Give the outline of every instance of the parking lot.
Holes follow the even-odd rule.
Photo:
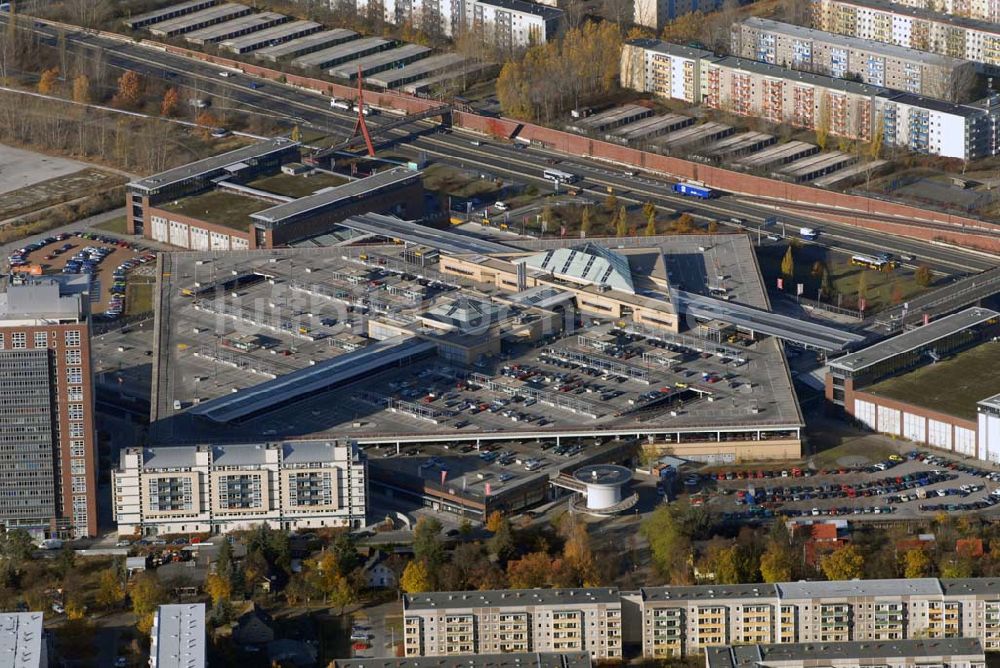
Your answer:
[[[116,319],[127,312],[126,300],[130,281],[153,280],[152,263],[157,254],[138,244],[88,232],[57,234],[29,244],[11,253],[8,259],[11,281],[16,284],[29,276],[61,274],[90,274],[92,283],[91,300],[91,312],[107,319]]]
[[[1000,471],[979,465],[955,460],[936,453],[914,450],[872,464],[814,469],[803,466],[791,466],[780,469],[716,469],[688,475],[685,484],[693,503],[700,505],[706,504],[729,519],[820,516],[866,516],[887,515],[896,518],[914,518],[938,513],[989,512],[1000,504]]]

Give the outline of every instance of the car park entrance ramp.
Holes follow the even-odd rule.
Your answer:
[[[711,297],[678,290],[676,294],[679,311],[698,318],[717,319],[749,331],[770,335],[803,347],[829,352],[841,352],[865,340],[865,336],[833,327],[790,317],[731,302],[725,302]]]

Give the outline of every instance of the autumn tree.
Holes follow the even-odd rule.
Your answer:
[[[96,595],[96,601],[99,606],[107,611],[115,608],[123,602],[125,597],[125,590],[122,583],[122,575],[117,568],[114,567],[103,570],[98,577],[98,587]]]
[[[219,120],[211,112],[204,110],[197,115],[195,121],[198,126],[203,137],[207,139],[211,135],[211,131],[219,125]]]
[[[564,561],[575,573],[581,585],[587,587],[597,586],[601,583],[596,582],[597,570],[590,536],[586,524],[568,514],[563,518],[560,528],[560,532],[565,538],[562,555]]]
[[[43,71],[37,85],[38,92],[43,95],[48,95],[52,94],[58,82],[59,70],[56,66]]]
[[[917,284],[922,287],[927,287],[931,285],[934,279],[932,270],[927,265],[919,265],[915,271],[914,275],[914,279]]]
[[[547,553],[540,551],[529,553],[520,559],[509,561],[507,567],[507,577],[511,588],[518,589],[528,589],[545,587],[549,582],[551,573],[553,569],[553,560]]]
[[[585,236],[589,235],[591,230],[591,215],[589,207],[584,207],[581,213],[580,231]]]
[[[876,118],[871,139],[869,143],[869,156],[872,160],[876,160],[880,158],[884,141],[884,129],[882,117],[880,113]]]
[[[782,275],[789,279],[794,276],[794,260],[792,247],[789,245],[782,260],[780,270]]]
[[[760,558],[759,568],[762,579],[765,583],[786,582],[793,579],[796,562],[796,555],[791,544],[791,537],[785,523],[778,522],[771,526],[767,539],[767,546]]]
[[[683,213],[675,219],[672,226],[674,231],[679,234],[684,234],[689,233],[693,230],[694,224],[692,216],[687,213]]]
[[[178,113],[180,99],[178,91],[173,87],[169,87],[164,93],[160,110],[161,115],[167,117],[173,117]]]
[[[829,94],[823,93],[820,100],[818,114],[815,125],[815,140],[821,151],[825,150],[829,139],[831,122],[831,116]]]
[[[422,560],[418,559],[414,559],[408,564],[404,570],[399,584],[406,593],[418,593],[431,591],[433,587],[433,583],[430,571],[426,563]]]
[[[485,528],[492,533],[496,533],[499,529],[503,519],[502,512],[494,510],[488,515],[485,524]]]
[[[657,232],[656,227],[655,210],[653,213],[647,216],[647,225],[645,229],[645,236],[655,236]]]
[[[138,107],[142,99],[144,84],[143,79],[139,73],[131,70],[126,70],[119,78],[117,82],[117,91],[113,98],[113,105],[124,108],[134,108]]]
[[[968,578],[974,576],[974,560],[967,558],[963,558],[953,553],[944,556],[939,563],[940,578],[955,579]]]
[[[84,74],[79,74],[73,79],[72,98],[75,102],[82,104],[89,104],[91,101],[91,90],[90,80],[88,76]]]
[[[222,576],[217,573],[212,573],[207,576],[205,584],[205,590],[212,599],[213,605],[217,606],[221,602],[230,600],[232,595],[232,582],[226,577]]]
[[[932,570],[933,564],[932,560],[925,550],[918,548],[914,548],[906,551],[903,555],[903,569],[904,577],[908,579],[922,578],[930,576]]]
[[[627,224],[628,214],[625,206],[621,206],[618,213],[615,224],[616,235],[620,237],[626,236],[627,232]]]
[[[859,549],[855,545],[851,544],[840,548],[824,556],[820,563],[820,567],[825,577],[830,581],[858,579],[863,575],[864,559]]]
[[[642,210],[644,215],[647,219],[655,215],[657,210],[655,204],[651,201],[647,201],[643,206]]]
[[[611,214],[614,215],[618,208],[618,201],[616,196],[613,190],[609,190],[609,191],[605,198],[604,205],[605,209]]]
[[[667,23],[662,32],[662,39],[677,43],[685,43],[699,40],[704,30],[705,15],[701,12],[689,12],[680,15],[671,21]]]
[[[137,626],[141,634],[148,634],[151,628],[153,615],[159,605],[165,601],[166,595],[155,573],[147,571],[138,575],[132,584],[130,595],[132,606],[132,610],[137,619]]]
[[[716,220],[711,220],[707,226],[707,233],[713,235],[718,233],[719,224]]]

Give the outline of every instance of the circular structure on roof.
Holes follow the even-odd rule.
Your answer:
[[[622,502],[622,490],[632,477],[632,472],[626,467],[615,465],[602,464],[585,466],[574,472],[573,477],[586,486],[586,506],[588,510],[600,511],[607,510],[616,506]]]

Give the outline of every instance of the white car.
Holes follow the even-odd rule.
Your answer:
[[[369,640],[371,636],[368,632],[360,630],[353,630],[350,636],[350,640],[355,641],[365,641]]]
[[[229,78],[231,75],[231,73],[226,71],[220,71],[219,73],[218,71],[218,76],[225,78]]]
[[[508,205],[503,201],[498,201],[494,203],[494,208],[498,211],[504,212],[508,210]]]

